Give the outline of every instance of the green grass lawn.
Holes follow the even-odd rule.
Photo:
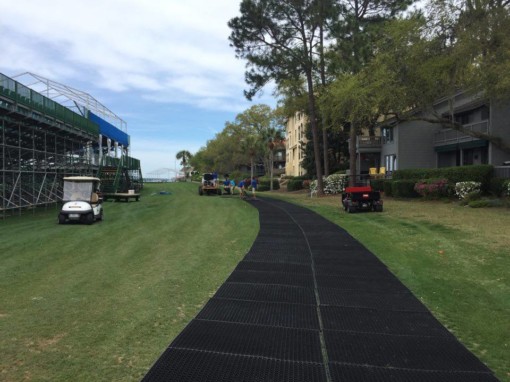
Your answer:
[[[448,329],[493,370],[501,381],[510,381],[510,212],[507,208],[492,208],[476,209],[460,206],[455,202],[386,199],[383,213],[367,213],[347,214],[340,207],[340,196],[312,198],[302,193],[282,193],[272,195],[309,207],[344,228],[373,252],[396,274]]]
[[[105,221],[90,226],[73,224],[63,226],[56,224],[57,208],[0,221],[0,381],[139,381],[172,340],[196,314],[206,301],[224,281],[252,244],[258,230],[257,211],[237,198],[198,196],[196,184],[150,184],[145,187],[140,202],[109,202],[105,204]],[[172,195],[160,195],[158,191],[170,191]]]
[[[0,381],[138,381],[173,339],[195,315],[249,249],[258,231],[257,211],[237,197],[198,196],[196,184],[147,184],[140,202],[105,203],[105,221],[91,226],[72,224],[63,226],[56,224],[57,208],[0,221]],[[309,207],[345,228],[381,258],[388,266],[434,313],[468,347],[493,369],[501,380],[510,382],[510,284],[508,278],[510,266],[510,211],[506,209],[473,209],[452,203],[386,200],[384,213],[345,214],[339,207],[339,197],[309,198],[302,194],[289,193],[281,197]],[[160,195],[158,191],[170,191],[172,195]]]

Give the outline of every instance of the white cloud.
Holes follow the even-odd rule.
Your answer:
[[[237,13],[238,5],[235,0],[146,1],[138,0],[82,0],[78,1],[56,0],[41,2],[33,0],[19,0],[15,2],[0,0],[2,12],[3,32],[0,37],[3,53],[2,66],[13,71],[32,71],[57,81],[66,81],[86,72],[92,84],[117,92],[134,91],[158,94],[166,86],[193,97],[225,97],[225,93],[243,86],[243,63],[235,60],[233,51],[228,45],[229,30],[226,22]]]

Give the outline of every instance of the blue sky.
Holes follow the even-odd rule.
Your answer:
[[[194,153],[224,127],[225,122],[234,120],[236,115],[256,103],[276,104],[269,91],[250,103],[243,97],[245,62],[235,58],[234,50],[229,46],[228,37],[230,32],[226,22],[238,14],[239,0],[46,0],[0,0],[0,72],[11,77],[24,72],[30,72],[88,93],[124,120],[131,138],[131,156],[141,159],[143,175],[147,176],[162,168],[175,168],[175,153],[183,149]]]

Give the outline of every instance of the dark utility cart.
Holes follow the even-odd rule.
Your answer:
[[[361,187],[347,187],[342,195],[342,204],[345,211],[352,213],[359,211],[370,211],[383,212],[383,201],[381,198],[379,191],[373,191],[370,186],[363,186]]]

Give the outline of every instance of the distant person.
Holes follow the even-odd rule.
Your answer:
[[[225,181],[223,183],[223,188],[225,193],[230,194],[231,194],[231,184],[229,178],[228,180],[228,176],[226,176]]]
[[[243,199],[245,198],[245,180],[241,180],[238,185],[238,186],[240,193],[240,198]]]
[[[255,201],[256,199],[256,191],[258,183],[257,178],[258,177],[254,176],[251,181],[252,195],[252,197]]]

